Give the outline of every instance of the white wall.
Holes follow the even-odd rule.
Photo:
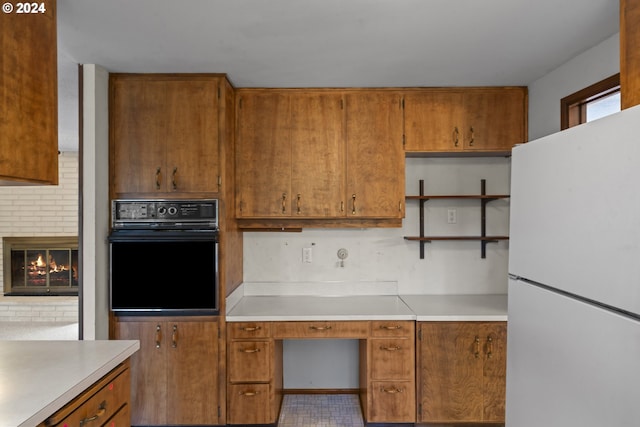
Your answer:
[[[110,211],[108,201],[108,71],[98,66],[89,64],[83,66],[83,117],[82,180],[81,197],[83,214],[82,223],[82,255],[83,289],[82,302],[83,324],[83,339],[108,339],[108,249],[107,240]]]
[[[560,131],[560,100],[565,97],[615,74],[620,70],[620,57],[619,34],[617,34],[590,49],[571,59],[556,69],[529,85],[529,141]]]

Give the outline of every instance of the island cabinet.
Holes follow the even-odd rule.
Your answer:
[[[110,185],[112,198],[132,196],[171,196],[188,194],[193,197],[218,192],[220,177],[220,139],[225,138],[224,123],[224,98],[230,96],[231,87],[225,77],[220,75],[185,75],[111,74],[110,79]]]
[[[116,317],[114,329],[116,339],[131,339],[140,340],[140,350],[131,357],[132,392],[131,399],[131,419],[133,425],[212,425],[223,424],[219,382],[219,322],[217,318]]]
[[[407,154],[431,153],[470,154],[509,154],[514,144],[524,143],[527,139],[527,89],[522,87],[484,87],[480,88],[430,88],[410,90],[404,93],[404,118],[405,136],[404,147]]]
[[[104,426],[115,427],[127,427],[131,426],[130,413],[130,388],[131,378],[128,360],[114,369],[73,400],[44,421],[37,427],[58,427],[75,426],[98,427]]]
[[[402,149],[402,106],[400,94],[388,91],[348,90],[242,89],[237,93],[236,179],[236,217],[242,220],[241,226],[249,228],[263,225],[344,226],[353,220],[394,219],[398,227],[404,212],[404,155]]]
[[[0,109],[2,116],[0,123],[0,185],[10,185],[14,183],[39,185],[48,184],[58,184],[58,173],[57,54],[56,1],[46,0],[35,3],[3,3],[7,7],[15,5],[14,13],[1,13],[0,19]],[[17,9],[24,7],[30,9],[32,13],[18,13]]]
[[[485,422],[502,423],[505,418],[506,356],[506,322],[477,322],[418,322],[417,378],[418,382],[418,422],[425,423],[472,422]]]

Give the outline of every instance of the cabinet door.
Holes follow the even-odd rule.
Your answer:
[[[494,151],[510,151],[515,144],[526,142],[525,127],[526,97],[524,88],[500,88],[466,92],[464,96],[464,105],[466,113],[466,119],[461,131],[465,150]]]
[[[479,325],[479,334],[484,343],[483,353],[484,361],[484,390],[483,421],[490,422],[504,422],[505,418],[506,384],[506,350],[507,328],[506,322],[497,322],[493,323],[484,323]]]
[[[167,399],[167,364],[165,354],[166,347],[169,345],[166,327],[162,322],[138,321],[115,322],[115,339],[140,340],[140,349],[131,358],[131,424],[136,425],[162,425],[167,423],[165,407]]]
[[[236,169],[236,216],[240,218],[261,218],[290,216],[292,203],[291,186],[290,106],[290,96],[281,93],[247,92],[238,96],[238,110]]]
[[[398,93],[382,91],[363,91],[346,94],[346,99],[347,175],[346,216],[356,218],[402,218],[404,211],[404,153],[402,147],[403,126],[401,97]]]
[[[0,14],[0,109],[2,116],[0,123],[0,181],[15,181],[32,182],[36,184],[58,184],[58,132],[57,93],[56,2],[48,0],[37,4],[44,4],[47,12],[27,14],[5,13]]]
[[[453,90],[426,90],[411,92],[404,95],[405,151],[410,152],[450,152],[461,151],[463,147],[463,119],[464,113],[462,92]]]
[[[211,321],[179,321],[181,322],[166,322],[167,335],[165,349],[167,353],[167,382],[168,388],[166,408],[168,424],[185,424],[189,425],[202,424],[219,424],[218,414],[219,400],[218,373],[218,323]]]
[[[166,143],[166,166],[163,174],[165,191],[174,192],[218,192],[219,162],[218,129],[218,79],[195,79],[168,81],[164,92],[165,102],[162,121],[165,125],[166,132],[158,143]]]
[[[164,120],[167,101],[166,96],[167,86],[165,82],[148,80],[140,78],[111,78],[110,120],[111,180],[110,185],[113,194],[128,193],[156,193],[165,190],[165,184],[168,174],[165,164],[166,152],[166,124]]]
[[[269,384],[230,384],[228,387],[228,424],[235,425],[245,425],[258,424],[263,425],[273,423],[275,420],[271,417],[270,408],[270,395],[271,393]]]
[[[292,170],[291,179],[292,199],[292,217],[337,217],[343,215],[340,208],[343,200],[345,182],[344,165],[345,152],[344,141],[344,114],[342,94],[338,93],[295,93],[291,95],[291,130]]]
[[[242,382],[269,382],[271,378],[271,361],[272,355],[270,349],[270,341],[266,340],[258,341],[232,341],[228,348],[228,361],[229,381],[233,383]]]
[[[419,422],[442,422],[453,421],[462,422],[481,421],[483,414],[483,362],[481,337],[475,322],[429,322],[420,324],[421,335],[419,351]]]

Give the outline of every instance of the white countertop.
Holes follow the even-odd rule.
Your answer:
[[[109,341],[0,341],[0,427],[35,427],[133,354],[139,349],[139,342],[127,340]]]
[[[496,294],[494,295],[402,295],[401,297],[404,301],[416,315],[415,320],[418,321],[507,321],[507,294]]]
[[[297,295],[284,295],[282,296],[253,296],[243,297],[227,314],[226,320],[230,322],[243,321],[300,321],[333,320],[337,321],[354,320],[415,320],[415,315],[399,297],[386,295],[378,296],[365,295],[361,296],[319,296]]]
[[[491,295],[397,295],[395,284],[388,282],[381,283],[322,283],[304,284],[250,283],[241,285],[227,300],[226,320],[230,322],[251,321],[367,320],[465,321],[507,321],[507,296],[503,294]]]

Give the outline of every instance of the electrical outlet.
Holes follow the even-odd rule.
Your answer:
[[[448,209],[447,214],[447,223],[450,224],[456,224],[457,222],[457,214],[456,209]]]
[[[302,253],[302,259],[303,263],[312,263],[312,248],[308,247],[307,248],[303,248]]]

